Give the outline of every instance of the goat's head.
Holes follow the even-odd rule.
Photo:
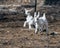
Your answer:
[[[28,10],[26,8],[25,10],[25,14],[27,15],[28,14]]]
[[[34,17],[39,17],[40,16],[40,12],[34,12]]]
[[[35,11],[34,15],[34,19],[36,23],[40,15],[40,12],[38,12],[38,15]]]
[[[32,10],[33,9],[26,9],[25,7],[25,13],[26,15],[30,13]]]

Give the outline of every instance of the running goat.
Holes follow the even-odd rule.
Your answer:
[[[48,23],[44,12],[42,17],[40,17],[36,18],[36,23],[35,27],[36,25],[35,29],[35,33],[37,33],[38,29],[41,31],[43,31],[45,26],[46,30],[47,33],[48,31]]]
[[[28,24],[30,30],[31,28],[32,30],[31,26],[33,23],[33,17],[29,14],[31,13],[28,13],[26,18],[26,22],[25,20],[23,27],[26,27],[26,24]]]

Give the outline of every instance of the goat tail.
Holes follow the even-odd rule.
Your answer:
[[[46,14],[44,12],[43,15],[44,19],[46,16]]]

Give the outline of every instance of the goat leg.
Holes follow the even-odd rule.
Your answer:
[[[38,29],[38,24],[36,22],[35,27],[35,33],[37,33]]]
[[[26,27],[27,20],[26,22],[25,20],[23,27]]]

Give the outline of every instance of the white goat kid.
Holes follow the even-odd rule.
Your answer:
[[[34,15],[34,19],[35,25],[35,33],[37,33],[38,29],[41,31],[43,31],[44,27],[43,29],[44,25],[46,29],[46,32],[48,32],[48,24],[47,20],[45,16],[45,14],[44,12],[42,17],[39,17],[40,15],[39,11],[37,16],[35,11]]]
[[[36,11],[34,14],[34,18],[35,28],[35,34],[38,30],[38,25],[37,21],[40,15],[40,13],[39,11],[37,15]]]
[[[28,13],[26,18],[26,22],[25,20],[23,27],[27,26],[25,25],[28,24],[30,30],[31,28],[32,30],[31,26],[33,23],[33,17],[29,14],[31,13]]]
[[[40,27],[39,30],[40,28],[42,32],[44,28],[43,27],[47,28],[46,29],[46,32],[48,32],[48,23],[46,17],[44,12],[42,17],[39,17],[38,23]]]
[[[27,27],[26,26],[27,23],[29,27],[30,30],[31,28],[32,23],[33,25],[33,18],[30,14],[29,12],[33,11],[32,10],[32,9],[29,10],[25,9],[25,14],[27,15],[26,20],[24,23],[23,27]]]

